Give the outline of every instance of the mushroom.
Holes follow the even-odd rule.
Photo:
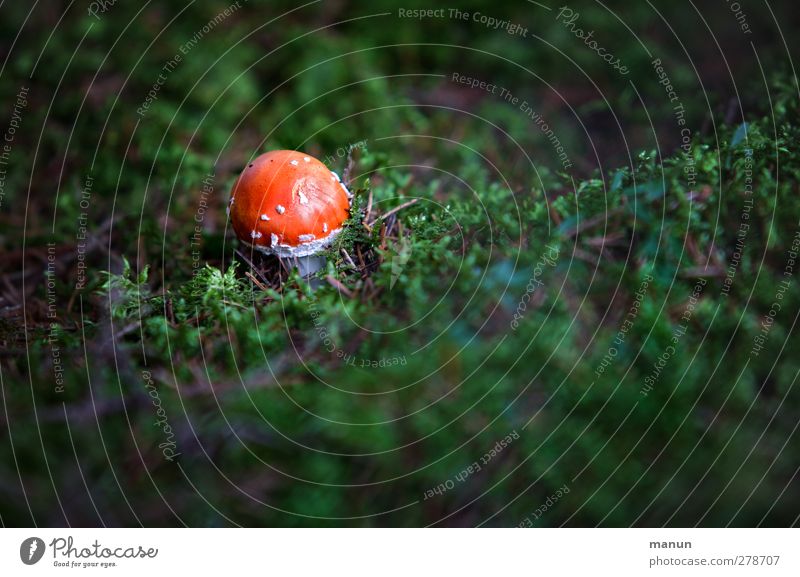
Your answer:
[[[242,243],[266,254],[276,255],[280,258],[296,259],[300,274],[306,278],[324,266],[324,258],[317,255],[330,245],[339,233],[349,213],[351,195],[339,177],[318,160],[301,152],[289,150],[276,150],[258,156],[243,171],[232,189],[229,207],[229,214],[234,231]]]

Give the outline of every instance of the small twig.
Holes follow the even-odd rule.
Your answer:
[[[353,293],[339,281],[330,275],[326,275],[326,280],[340,292],[351,298],[353,297]]]
[[[627,246],[629,243],[624,242],[625,234],[621,233],[613,233],[603,236],[594,237],[586,240],[585,243],[590,246],[597,248],[620,246]]]
[[[402,204],[390,210],[384,214],[376,218],[371,224],[372,225],[379,220],[384,220],[393,214],[394,214],[403,209],[413,205],[417,203],[420,199],[412,199],[412,200]]]
[[[201,322],[211,317],[211,313],[203,313],[203,314],[193,317],[186,319],[185,323],[189,325],[193,325],[199,328]]]
[[[402,221],[398,220],[397,213],[390,215],[382,221],[381,244],[381,248],[385,250],[387,240],[396,238],[398,240],[402,238],[404,234],[404,229]]]
[[[345,167],[342,174],[343,180],[345,182],[346,186],[350,187],[350,176],[354,167],[355,167],[356,162],[353,157],[355,149],[350,147],[347,153],[347,158]]]
[[[341,248],[341,251],[346,260],[347,263],[351,266],[357,271],[360,270],[355,264],[350,256],[346,250],[347,249]]]
[[[262,288],[270,284],[269,279],[265,276],[260,268],[255,265],[253,261],[249,258],[240,250],[236,249],[236,253],[244,260],[246,264],[250,267],[251,271],[254,271],[263,282],[257,282],[253,275],[248,275],[253,281],[254,279],[255,284],[264,290],[268,290],[266,288]]]
[[[237,248],[235,251],[237,255],[239,255],[252,269],[256,268],[254,264],[251,259],[248,258],[241,250]]]
[[[131,333],[137,329],[140,328],[141,324],[138,320],[124,327],[120,330],[116,332],[114,336],[119,339]]]
[[[373,193],[370,187],[367,206],[364,217],[362,221],[363,224],[371,233],[372,229],[371,224],[368,223],[370,215],[372,210],[373,198]]]
[[[623,212],[623,209],[617,208],[618,209],[613,209],[585,220],[579,225],[572,229],[564,233],[564,236],[568,238],[573,236],[604,221],[609,218]],[[560,217],[557,223],[560,224]]]
[[[267,291],[268,287],[266,286],[257,279],[255,277],[249,270],[245,274],[253,283],[263,291]]]
[[[724,269],[712,265],[707,267],[703,266],[691,267],[684,270],[679,274],[683,278],[690,278],[705,277],[709,278],[725,276],[726,272]]]
[[[562,220],[561,216],[560,216],[554,208],[550,207],[549,210],[550,216],[553,221],[557,226],[561,224]]]
[[[375,299],[383,290],[381,287],[376,287],[371,277],[365,284],[365,289],[369,288],[373,289],[371,293],[367,296],[365,291],[365,297],[363,300],[364,302],[368,302]]]
[[[382,251],[386,249],[386,239],[387,227],[386,222],[382,222],[379,236],[380,240],[379,247]]]
[[[357,244],[356,248],[357,254],[362,268],[359,270],[366,271],[366,264],[364,256],[361,250],[361,246]]]
[[[583,250],[575,248],[572,252],[572,254],[574,257],[582,260],[593,265],[597,265],[600,259],[599,255],[597,256]]]

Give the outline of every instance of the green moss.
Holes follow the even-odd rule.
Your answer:
[[[206,38],[170,76],[145,115],[136,114],[164,65],[226,3],[192,5],[152,47],[149,30],[166,26],[172,14],[162,7],[147,11],[149,26],[124,26],[140,7],[117,2],[113,15],[92,26],[76,59],[68,59],[92,21],[71,12],[42,55],[40,68],[60,73],[36,76],[27,126],[41,127],[62,70],[64,85],[89,86],[99,66],[101,79],[83,109],[78,90],[56,99],[40,144],[37,130],[18,136],[17,150],[40,150],[32,182],[21,172],[8,175],[4,206],[22,206],[29,184],[36,193],[28,247],[56,241],[63,253],[77,251],[76,225],[86,215],[94,245],[86,257],[88,283],[77,289],[74,260],[58,272],[58,315],[54,336],[62,351],[64,392],[53,391],[54,357],[47,319],[0,315],[0,340],[11,352],[3,367],[4,399],[14,442],[0,445],[0,477],[16,479],[15,456],[29,492],[36,522],[58,510],[46,470],[56,472],[60,489],[77,487],[74,451],[110,523],[211,525],[428,524],[474,500],[451,524],[516,525],[565,482],[572,491],[540,524],[691,524],[719,497],[702,524],[749,523],[793,523],[797,504],[791,494],[769,509],[797,466],[780,449],[795,427],[798,340],[791,316],[800,304],[800,285],[792,278],[761,354],[752,354],[754,339],[763,331],[800,224],[797,83],[785,70],[770,74],[770,109],[753,105],[744,119],[722,119],[714,102],[715,132],[694,133],[688,158],[680,149],[670,109],[657,103],[651,108],[661,139],[654,143],[635,94],[597,66],[591,51],[573,50],[563,29],[547,27],[539,31],[595,74],[611,103],[593,97],[578,107],[580,123],[561,103],[535,101],[580,169],[565,172],[534,124],[495,96],[458,92],[446,79],[454,70],[486,77],[520,95],[540,94],[541,86],[508,60],[526,63],[543,78],[564,78],[563,62],[551,53],[533,54],[525,40],[434,22],[419,39],[419,23],[394,18],[389,28],[368,19],[343,23],[305,42],[311,21],[297,15],[264,32],[262,9],[251,5]],[[239,257],[225,214],[230,186],[251,155],[276,147],[298,147],[325,160],[342,175],[349,164],[354,208],[313,289],[295,274],[267,288]],[[619,22],[588,4],[582,17],[597,19],[634,75],[649,79],[651,68],[638,43],[614,34]],[[597,117],[610,107],[626,112],[633,152],[601,141],[604,170],[593,170],[596,151],[583,129],[604,138],[613,132]],[[422,496],[481,457],[512,430],[521,434],[499,459],[431,502]],[[181,445],[181,470],[163,458],[147,373]],[[4,524],[30,524],[29,505],[0,491]],[[22,37],[22,54],[8,69],[19,86],[42,47]],[[694,86],[691,66],[675,64],[673,79],[688,103]],[[640,97],[663,98],[660,85],[644,82]],[[76,497],[77,523],[98,522]],[[0,23],[6,37],[24,14],[14,12]],[[641,286],[643,296],[630,326],[619,336]],[[516,8],[497,4],[495,17],[521,18]],[[635,5],[626,19],[646,24],[648,11]],[[707,106],[688,111],[691,126],[701,126]],[[468,72],[463,51],[430,43],[472,46]],[[746,243],[736,246],[748,198]],[[730,514],[753,489],[752,501],[732,520]],[[46,304],[45,288],[38,285],[29,298]],[[425,42],[379,50],[406,37]],[[570,77],[566,89],[596,93]],[[663,46],[663,60],[679,60],[677,49]],[[716,493],[718,479],[733,480],[729,492]],[[707,281],[695,303],[690,298],[699,278]],[[383,518],[369,515],[420,501]],[[685,167],[696,166],[696,184],[688,185]],[[750,447],[756,450],[745,471],[738,468]],[[3,83],[2,98],[13,98],[14,82]],[[17,249],[19,238],[4,237],[6,250]],[[482,2],[468,1],[465,9],[486,10]],[[445,77],[410,76],[431,69]],[[725,285],[735,253],[733,283]],[[746,102],[762,98],[756,87]],[[203,197],[204,178],[214,183]],[[752,175],[752,195],[743,194]]]

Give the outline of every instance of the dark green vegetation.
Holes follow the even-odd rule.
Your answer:
[[[631,70],[623,77],[545,10],[529,3],[459,2],[460,8],[525,25],[527,38],[471,21],[398,19],[396,3],[317,3],[280,17],[290,4],[246,2],[191,43],[228,3],[200,2],[183,9],[119,2],[96,19],[75,6],[60,20],[62,8],[1,7],[3,119],[10,119],[21,87],[29,89],[12,147],[0,207],[0,362],[3,410],[0,414],[0,521],[6,525],[341,525],[772,525],[796,524],[800,498],[791,483],[797,473],[799,261],[792,261],[800,233],[798,88],[775,22],[764,6],[746,8],[753,35],[745,35],[723,3],[699,16],[687,2],[664,8],[629,2],[618,17],[596,3],[574,2],[582,26]],[[293,276],[282,283],[248,270],[224,217],[231,183],[252,155],[274,148],[302,148],[342,172],[351,146],[350,180],[357,208],[315,292]],[[672,103],[651,61],[660,58],[677,97]],[[494,92],[451,81],[453,72],[486,81]],[[566,166],[537,118],[544,118],[573,166]],[[791,3],[770,3],[785,33]],[[683,105],[685,125],[679,125],[675,105]]]

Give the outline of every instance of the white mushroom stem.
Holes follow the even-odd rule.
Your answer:
[[[302,278],[308,278],[312,276],[324,267],[326,263],[326,257],[319,255],[308,255],[310,256],[298,257],[296,261],[298,272]]]
[[[318,254],[331,245],[341,231],[340,227],[332,231],[323,238],[310,238],[314,235],[302,235],[301,243],[297,246],[291,246],[279,243],[278,235],[271,235],[271,246],[242,242],[246,245],[262,253],[277,256],[282,259],[286,259],[290,263],[296,265],[301,276],[307,279],[325,266],[326,258]]]

